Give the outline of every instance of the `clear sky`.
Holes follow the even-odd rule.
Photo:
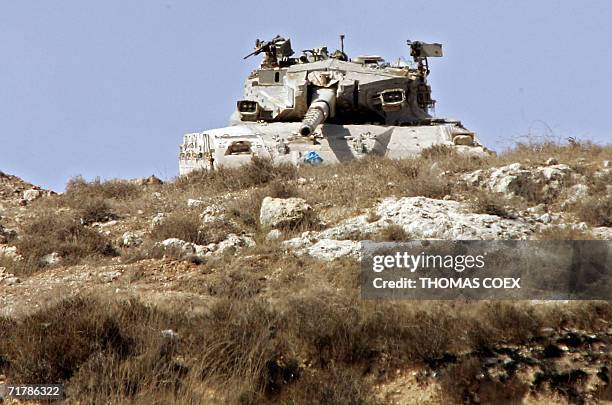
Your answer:
[[[176,176],[178,147],[183,133],[224,126],[242,91],[244,77],[260,62],[257,57],[242,61],[242,57],[252,50],[255,38],[269,39],[277,34],[290,37],[295,51],[324,45],[336,49],[340,32],[345,34],[348,55],[377,54],[391,60],[408,55],[406,39],[442,42],[446,57],[432,60],[431,82],[439,116],[459,119],[489,146],[499,149],[511,140],[529,134],[588,139],[602,143],[612,141],[610,122],[612,107],[612,3],[608,0],[568,1],[564,0],[390,1],[225,1],[121,0],[87,1],[1,0],[0,5],[0,170],[61,192],[70,176],[135,178],[153,174],[166,179]]]

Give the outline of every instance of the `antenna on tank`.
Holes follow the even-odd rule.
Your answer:
[[[341,52],[344,53],[344,40],[345,36],[344,34],[340,34],[340,42]]]

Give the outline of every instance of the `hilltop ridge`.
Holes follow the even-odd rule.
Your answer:
[[[0,372],[10,381],[60,381],[66,383],[68,395],[86,402],[137,401],[164,397],[171,403],[179,395],[191,404],[222,397],[232,403],[318,402],[324,393],[332,404],[352,397],[354,403],[497,401],[519,397],[529,401],[596,401],[611,397],[609,345],[612,341],[612,306],[607,302],[533,304],[478,302],[366,302],[359,299],[359,249],[362,240],[459,239],[612,239],[612,147],[586,143],[520,145],[497,156],[482,158],[461,156],[445,148],[429,148],[421,157],[395,161],[371,156],[345,165],[296,167],[255,159],[244,168],[194,172],[170,182],[70,179],[64,194],[50,193],[13,176],[0,174],[0,327],[0,355]],[[28,346],[34,339],[44,344]]]

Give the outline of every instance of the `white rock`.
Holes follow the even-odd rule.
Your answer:
[[[14,260],[20,260],[22,259],[21,255],[18,254],[16,246],[0,245],[0,256],[4,256],[10,258]]]
[[[589,229],[588,224],[584,222],[580,222],[580,223],[573,225],[573,228],[581,231],[586,231]]]
[[[526,194],[524,193],[539,190],[546,195],[556,194],[575,174],[572,168],[564,164],[559,164],[531,169],[524,168],[520,163],[514,163],[506,166],[484,170],[479,170],[462,175],[461,179],[470,186],[484,187],[494,192],[502,193],[509,196]]]
[[[439,175],[443,172],[442,171],[438,162],[434,162],[430,167],[430,169],[429,170],[432,175]]]
[[[161,332],[161,336],[168,339],[174,339],[178,338],[178,333],[177,333],[171,329],[166,329],[168,330],[162,330]]]
[[[591,229],[591,231],[593,235],[599,238],[606,240],[612,240],[612,228],[608,227],[596,227]]]
[[[191,199],[191,198],[187,200],[187,206],[191,208],[195,208],[203,205],[204,203],[204,201],[197,199]]]
[[[506,194],[513,194],[520,191],[528,180],[531,174],[530,170],[526,170],[518,163],[513,164],[496,169],[490,174],[488,184],[487,183],[488,188],[495,192],[498,192]]]
[[[178,238],[168,238],[159,243],[159,244],[165,248],[169,248],[182,250],[185,246],[186,245],[193,245],[189,242],[187,242]],[[186,248],[189,249],[189,247]]]
[[[110,220],[112,221],[102,222],[96,222],[91,224],[92,227],[101,228],[105,228],[112,227],[118,224],[119,222],[116,220]]]
[[[612,176],[612,168],[602,168],[604,169],[597,170],[593,175],[594,178],[599,179],[605,179],[610,177],[608,176]]]
[[[8,228],[4,228],[1,224],[0,226],[0,243],[5,243],[14,238],[17,236],[17,232],[15,230]]]
[[[470,146],[474,144],[474,141],[472,137],[467,135],[457,135],[453,137],[453,143],[456,145],[461,145]]]
[[[99,274],[100,279],[105,283],[109,283],[113,281],[114,281],[120,277],[122,273],[119,271],[106,271],[108,272],[103,272]]]
[[[151,228],[153,228],[160,225],[167,219],[168,215],[167,213],[158,213],[152,218],[151,223]]]
[[[548,224],[552,222],[552,218],[551,214],[547,213],[545,213],[537,218],[538,221],[544,223],[544,224]]]
[[[602,163],[602,167],[606,168],[610,168],[611,167],[610,160],[604,160]]]
[[[17,277],[16,277],[12,276],[14,277],[9,277],[4,279],[3,281],[5,285],[12,286],[21,283],[21,280]]]
[[[361,259],[361,243],[357,241],[347,240],[340,240],[322,239],[305,250],[307,254],[320,260],[331,261],[343,257],[352,257],[356,259]]]
[[[33,189],[28,189],[30,190],[25,190],[23,193],[23,199],[29,202],[33,201],[41,197],[42,196],[42,192],[41,190]]]
[[[542,203],[543,204],[539,204],[536,206],[527,208],[527,212],[530,214],[534,215],[538,215],[538,216],[542,215],[546,213],[546,205]]]
[[[262,203],[260,214],[260,222],[263,227],[269,227],[273,228],[295,224],[305,217],[306,213],[312,210],[311,206],[307,204],[305,200],[300,198],[288,198],[284,199],[280,198],[265,197]]]
[[[202,258],[212,255],[223,254],[231,250],[238,250],[242,248],[255,246],[255,241],[251,236],[243,235],[229,234],[226,239],[216,244],[212,243],[205,246],[192,243],[176,238],[170,238],[156,244],[164,249],[171,249],[182,255],[189,256],[195,256]]]
[[[218,243],[215,253],[223,254],[227,251],[231,249],[236,249],[255,246],[255,242],[254,239],[248,236],[239,236],[235,234],[229,234],[226,239]]]
[[[53,266],[59,264],[62,260],[62,258],[58,252],[52,252],[52,253],[42,256],[40,260],[41,264],[45,266]]]
[[[283,235],[282,231],[281,231],[277,229],[271,229],[266,236],[266,240],[272,241],[281,239]]]
[[[300,185],[305,185],[307,183],[307,179],[303,178],[298,178],[297,180],[297,184]]]
[[[140,231],[126,231],[122,236],[122,244],[127,247],[133,247],[140,246],[143,242],[143,240],[144,232]]]
[[[583,200],[589,196],[589,187],[584,184],[576,184],[568,189],[565,193],[568,197],[566,199],[563,203],[564,207],[574,204]]]
[[[537,168],[535,172],[543,175],[544,179],[549,181],[552,180],[563,180],[569,177],[573,170],[570,166],[563,164],[559,164],[546,167],[541,167]]]
[[[356,235],[374,234],[391,225],[398,225],[411,235],[422,239],[477,240],[511,239],[526,239],[534,230],[534,226],[521,219],[506,219],[493,215],[469,213],[467,207],[456,201],[435,200],[423,197],[407,197],[398,199],[393,197],[384,199],[376,208],[377,220],[370,223],[371,215],[362,215],[346,220],[331,228],[318,232],[306,232],[298,237],[283,242],[283,247],[308,254],[312,253],[318,257],[338,257],[343,254],[353,256],[358,242],[351,240]],[[329,240],[342,241],[342,244],[330,244]]]
[[[548,165],[549,166],[558,164],[558,160],[554,158],[550,157],[552,158],[550,158],[546,161],[546,165]]]
[[[216,204],[211,205],[207,206],[200,216],[203,223],[208,223],[213,222],[224,219],[224,215],[225,211],[224,207]]]

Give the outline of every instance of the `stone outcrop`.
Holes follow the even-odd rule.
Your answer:
[[[156,244],[157,247],[169,251],[171,250],[182,256],[194,256],[200,258],[204,258],[216,254],[221,254],[232,253],[242,248],[255,246],[255,241],[251,236],[243,235],[229,234],[224,240],[218,243],[211,243],[207,245],[201,245],[189,242],[176,238],[170,238]]]
[[[501,193],[507,196],[528,196],[537,194],[546,197],[557,195],[561,189],[580,181],[581,176],[573,170],[570,166],[563,164],[555,164],[533,168],[529,168],[519,163],[515,163],[501,167],[475,171],[462,176],[461,179],[470,186],[484,188],[494,192]]]
[[[295,224],[302,220],[312,209],[303,198],[288,198],[284,199],[280,198],[265,197],[262,203],[260,214],[260,223],[263,227],[272,228],[288,226]]]
[[[318,232],[305,232],[301,236],[284,242],[284,246],[295,250],[300,254],[304,253],[326,260],[331,260],[344,256],[358,257],[359,243],[352,239],[365,239],[392,225],[399,226],[410,236],[417,239],[482,240],[505,239],[527,239],[534,230],[533,225],[520,219],[505,219],[494,215],[470,213],[462,203],[450,200],[438,200],[422,197],[395,198],[385,198],[374,210],[374,215],[362,215],[346,220],[331,228]],[[372,217],[377,219],[372,221]]]
[[[144,231],[126,231],[122,236],[121,240],[121,244],[126,247],[135,247],[139,246],[143,243]]]

